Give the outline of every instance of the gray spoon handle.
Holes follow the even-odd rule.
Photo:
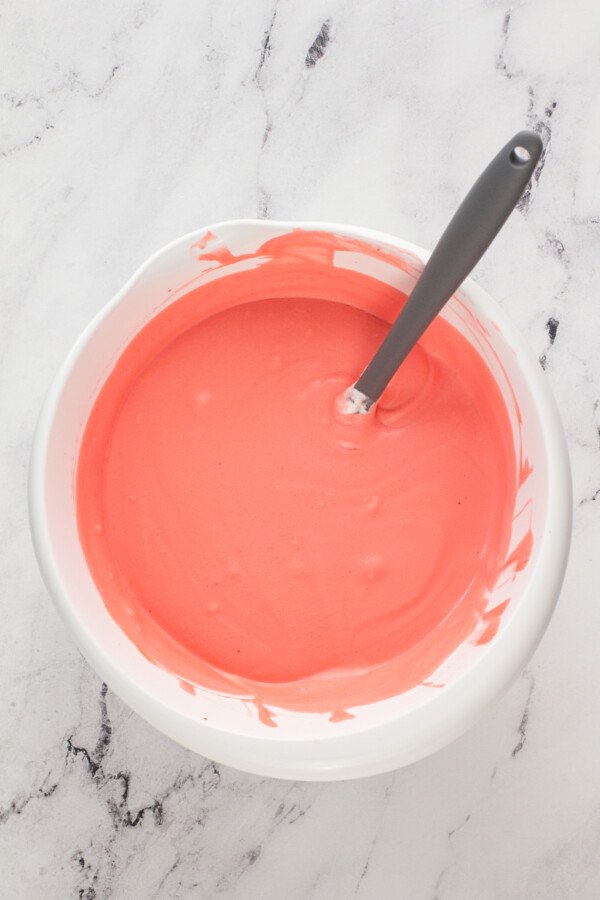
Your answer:
[[[516,134],[502,149],[480,176],[460,206],[439,240],[409,298],[377,352],[354,386],[371,404],[377,401],[400,365],[426,329],[478,262],[501,228],[521,197],[537,165],[543,146],[540,137],[533,132],[523,131]]]

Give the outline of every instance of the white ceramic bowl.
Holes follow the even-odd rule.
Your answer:
[[[44,579],[58,609],[91,665],[117,694],[150,723],[180,743],[219,762],[259,774],[293,779],[332,780],[375,774],[406,765],[437,750],[464,732],[516,677],[540,640],[557,600],[567,560],[571,529],[571,480],[566,444],[553,398],[537,360],[495,302],[469,278],[442,313],[477,347],[500,385],[511,417],[519,461],[529,459],[534,469],[520,488],[517,507],[526,510],[515,519],[511,546],[516,546],[529,526],[533,530],[533,551],[524,569],[513,574],[509,603],[494,639],[482,645],[471,639],[460,647],[429,680],[444,687],[419,686],[396,697],[351,710],[356,718],[332,724],[325,715],[277,711],[277,729],[264,727],[243,700],[199,690],[196,697],[182,690],[176,677],[151,664],[111,619],[92,580],[78,539],[73,484],[78,449],[85,422],[101,386],[127,343],[153,315],[207,278],[227,277],[227,269],[208,271],[197,249],[208,229],[202,229],[170,244],[147,261],[86,329],[66,359],[44,404],[34,442],[30,472],[30,516],[35,548]],[[236,221],[210,226],[210,231],[236,255],[254,253],[266,240],[294,229],[332,232],[400,252],[401,269],[357,253],[336,253],[334,265],[358,269],[409,291],[428,254],[416,246],[392,236],[356,227],[318,223]],[[490,598],[489,608],[507,596],[505,587]]]

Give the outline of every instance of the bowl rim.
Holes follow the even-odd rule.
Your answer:
[[[47,588],[60,615],[74,635],[85,657],[108,685],[142,717],[180,743],[225,764],[260,775],[311,780],[333,780],[376,774],[406,765],[435,751],[465,732],[517,677],[542,637],[557,602],[568,559],[572,520],[572,494],[570,466],[565,435],[548,381],[526,341],[497,302],[469,276],[460,287],[477,308],[499,325],[503,339],[513,350],[539,419],[548,466],[547,511],[536,564],[516,612],[485,653],[472,667],[424,705],[357,732],[302,739],[270,734],[247,736],[190,717],[164,703],[120,665],[114,649],[110,650],[96,640],[62,581],[60,568],[52,550],[50,521],[45,498],[45,464],[53,421],[74,366],[98,327],[128,293],[134,284],[163,256],[182,245],[189,246],[209,231],[237,228],[323,231],[394,246],[426,262],[431,252],[394,235],[354,225],[314,221],[238,219],[201,227],[170,242],[151,255],[90,321],[64,359],[45,398],[34,435],[30,459],[28,501],[30,525],[35,553]]]

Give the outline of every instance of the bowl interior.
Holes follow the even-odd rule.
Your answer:
[[[53,593],[86,654],[101,672],[108,667],[154,702],[187,719],[208,719],[212,727],[243,735],[280,739],[330,736],[332,725],[326,715],[277,710],[277,729],[265,729],[248,697],[228,697],[199,687],[194,694],[182,689],[178,677],[149,662],[110,617],[91,577],[78,538],[73,484],[78,448],[89,412],[106,378],[128,342],[158,312],[204,282],[260,265],[265,257],[265,243],[292,230],[288,223],[236,222],[213,227],[177,241],[151,259],[88,328],[67,360],[44,413],[44,464],[39,512],[45,526],[37,535],[43,554],[53,562]],[[452,686],[478,672],[483,673],[487,658],[509,650],[502,646],[503,635],[525,600],[546,525],[549,478],[547,450],[540,410],[523,361],[523,352],[497,306],[473,282],[467,282],[442,313],[472,344],[486,362],[502,392],[511,422],[519,482],[508,566],[489,598],[488,610],[474,636],[459,647],[425,683],[390,699],[351,709],[355,718],[336,723],[336,734],[361,731],[437,701]],[[352,268],[409,293],[423,265],[424,253],[405,242],[358,229],[321,226],[323,234],[337,233],[355,238],[364,245],[335,252],[331,260],[334,267]],[[301,233],[316,226],[294,226]],[[212,252],[217,247],[226,250],[219,255]]]

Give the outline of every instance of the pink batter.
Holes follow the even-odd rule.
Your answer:
[[[340,417],[335,410],[336,397],[354,381],[383,338],[404,297],[398,291],[358,273],[329,266],[334,247],[353,241],[291,234],[260,249],[270,260],[260,267],[207,283],[168,307],[133,338],[101,391],[86,426],[79,457],[76,488],[80,537],[92,575],[113,618],[148,657],[190,683],[254,698],[268,724],[272,723],[264,704],[331,713],[334,721],[344,717],[343,708],[394,695],[424,681],[457,646],[484,625],[483,640],[493,637],[502,609],[486,610],[489,594],[506,565],[517,487],[514,443],[504,400],[487,368],[473,348],[450,324],[438,318],[407,360],[372,416]],[[214,259],[228,263],[224,249]]]

